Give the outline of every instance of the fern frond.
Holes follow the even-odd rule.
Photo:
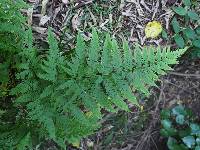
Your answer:
[[[65,141],[72,142],[80,139],[94,132],[99,126],[99,120],[103,117],[102,109],[115,112],[121,109],[129,112],[127,102],[131,102],[135,105],[139,105],[136,97],[134,93],[143,93],[148,96],[150,94],[148,90],[150,86],[156,86],[155,82],[158,80],[160,75],[164,75],[166,71],[171,69],[170,65],[178,62],[177,59],[184,53],[186,49],[171,52],[169,48],[142,47],[137,44],[133,52],[130,50],[127,42],[123,42],[123,47],[120,47],[116,40],[107,35],[104,44],[101,44],[96,31],[93,28],[92,35],[92,41],[86,43],[80,33],[77,37],[77,41],[74,54],[68,60],[60,52],[57,42],[52,33],[49,29],[48,38],[49,48],[46,55],[42,55],[43,60],[41,60],[41,54],[37,54],[33,46],[31,30],[29,32],[26,41],[26,49],[19,54],[22,58],[20,61],[18,71],[20,71],[18,75],[19,83],[16,87],[12,89],[10,94],[16,97],[14,102],[17,112],[26,112],[19,115],[19,119],[23,118],[28,131],[23,133],[24,142],[20,145],[27,145],[28,139],[33,138],[32,131],[36,132],[41,139],[48,138],[55,140],[60,146],[65,147]],[[16,145],[20,143],[18,139],[17,142],[13,142],[12,147],[16,147]]]
[[[45,64],[41,65],[41,67],[44,72],[45,73],[41,73],[37,75],[42,79],[44,79],[50,81],[55,82],[57,77],[57,64],[58,66],[57,62],[60,54],[59,53],[58,45],[55,39],[51,30],[49,30],[48,33],[48,37],[49,49],[47,57],[47,60],[44,60],[43,63]]]

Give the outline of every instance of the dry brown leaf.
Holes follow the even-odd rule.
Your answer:
[[[93,21],[94,25],[96,25],[97,24],[97,20],[93,14],[90,10],[91,9],[88,9],[91,17]]]
[[[39,1],[37,0],[28,0],[28,2],[33,3],[35,3]]]
[[[49,0],[43,0],[42,3],[42,5],[41,14],[44,15],[46,14],[46,10],[47,4]]]
[[[78,14],[75,14],[72,19],[72,27],[74,31],[77,30],[79,25],[80,25],[80,21],[78,17]]]
[[[32,27],[33,31],[34,31],[41,34],[46,34],[47,28],[40,27],[34,26]]]
[[[157,6],[153,7],[154,11],[152,16],[152,20],[153,20],[155,16],[158,11],[158,10],[160,3],[158,0],[156,3],[156,5]]]
[[[78,13],[75,14],[72,19],[72,27],[74,31],[77,31],[79,26],[80,26],[81,22],[80,24],[80,17],[82,14],[82,13],[79,9]]]
[[[68,0],[62,0],[62,3],[67,4],[68,4]]]
[[[33,8],[28,8],[27,14],[28,20],[28,25],[31,26],[32,24],[32,18],[33,12]]]
[[[59,12],[60,12],[61,8],[62,7],[58,7],[56,8],[55,9],[54,14],[52,18],[52,21],[54,21],[54,20]]]
[[[50,19],[50,17],[46,15],[44,16],[42,16],[40,20],[39,26],[44,26]]]
[[[119,10],[122,10],[123,9],[125,5],[125,1],[123,0],[121,0],[119,7]]]
[[[144,6],[144,7],[147,11],[151,12],[150,8],[147,6],[144,0],[141,0],[140,3],[140,4]]]
[[[36,1],[34,0],[28,0],[28,2],[33,3]]]
[[[103,21],[102,25],[101,23],[100,26],[102,29],[109,21],[109,19],[106,19],[104,23]]]

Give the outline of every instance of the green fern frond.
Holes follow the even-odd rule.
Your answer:
[[[102,109],[107,111],[116,112],[120,109],[129,111],[127,102],[131,102],[135,105],[139,105],[136,97],[134,93],[138,92],[143,93],[148,96],[150,94],[148,90],[150,86],[156,86],[155,82],[158,80],[160,75],[164,75],[166,71],[171,69],[170,64],[178,63],[177,58],[181,56],[187,49],[172,51],[168,48],[141,47],[137,44],[132,52],[125,40],[121,48],[116,40],[107,35],[103,44],[100,43],[97,32],[93,29],[92,34],[92,38],[90,42],[85,42],[80,33],[77,37],[77,44],[73,55],[68,59],[59,51],[58,44],[51,31],[49,29],[48,36],[49,48],[46,54],[42,56],[43,60],[41,60],[41,54],[37,54],[33,46],[31,33],[27,33],[29,36],[26,40],[28,52],[23,51],[19,54],[22,58],[21,62],[18,69],[20,71],[18,75],[19,84],[11,90],[11,94],[16,97],[14,104],[18,112],[26,112],[20,117],[24,119],[29,131],[23,134],[24,139],[24,143],[27,143],[29,138],[33,139],[32,131],[36,132],[42,139],[49,138],[57,142],[60,146],[64,147],[65,141],[72,142],[80,139],[94,132],[99,126],[99,122],[103,115]]]
[[[59,51],[57,43],[54,37],[52,32],[49,29],[48,35],[49,51],[48,50],[47,60],[44,60],[43,63],[45,63],[41,65],[41,67],[44,72],[45,73],[41,73],[37,75],[42,79],[50,81],[55,82],[57,77],[57,63],[59,56]]]

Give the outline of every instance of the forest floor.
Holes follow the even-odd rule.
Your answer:
[[[177,0],[42,0],[27,0],[32,7],[26,12],[28,17],[28,22],[32,27],[36,40],[41,47],[46,46],[47,27],[51,26],[59,42],[59,46],[67,51],[74,48],[75,44],[75,38],[79,30],[87,41],[91,36],[91,28],[94,27],[101,33],[109,33],[120,41],[126,38],[131,46],[136,42],[142,45],[168,45],[173,48],[176,48],[174,43],[161,37],[161,36],[155,39],[148,39],[145,37],[144,30],[146,24],[153,20],[159,21],[167,32],[168,35],[171,35],[170,21],[174,14],[170,8],[173,5],[179,5],[182,3]],[[132,113],[120,112],[117,114],[107,114],[102,122],[103,126],[96,134],[82,140],[79,149],[87,150],[91,149],[98,150],[166,150],[166,140],[159,135],[160,124],[159,115],[160,111],[164,108],[170,108],[176,104],[183,104],[193,109],[194,112],[200,117],[200,59],[191,59],[186,55],[181,58],[179,65],[173,66],[174,70],[162,77],[158,83],[159,86],[151,89],[152,95],[148,98],[141,98],[141,109],[132,106]],[[51,149],[57,149],[52,144],[46,145]],[[77,149],[72,147],[71,147],[71,149]]]

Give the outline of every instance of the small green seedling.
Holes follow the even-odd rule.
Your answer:
[[[170,150],[190,150],[188,149],[195,150],[200,150],[200,125],[195,122],[195,118],[191,110],[183,107],[182,105],[178,105],[171,110],[169,109],[162,110],[161,115],[161,122],[162,128],[160,131],[161,135],[168,138],[167,145],[169,149]]]
[[[183,5],[185,6],[174,7],[172,8],[176,15],[174,17],[171,22],[172,27],[174,32],[174,34],[173,38],[175,42],[179,48],[182,48],[186,46],[190,46],[191,48],[192,55],[198,57],[200,56],[200,29],[199,22],[198,22],[200,19],[199,15],[195,10],[195,5],[189,0],[183,0]]]

